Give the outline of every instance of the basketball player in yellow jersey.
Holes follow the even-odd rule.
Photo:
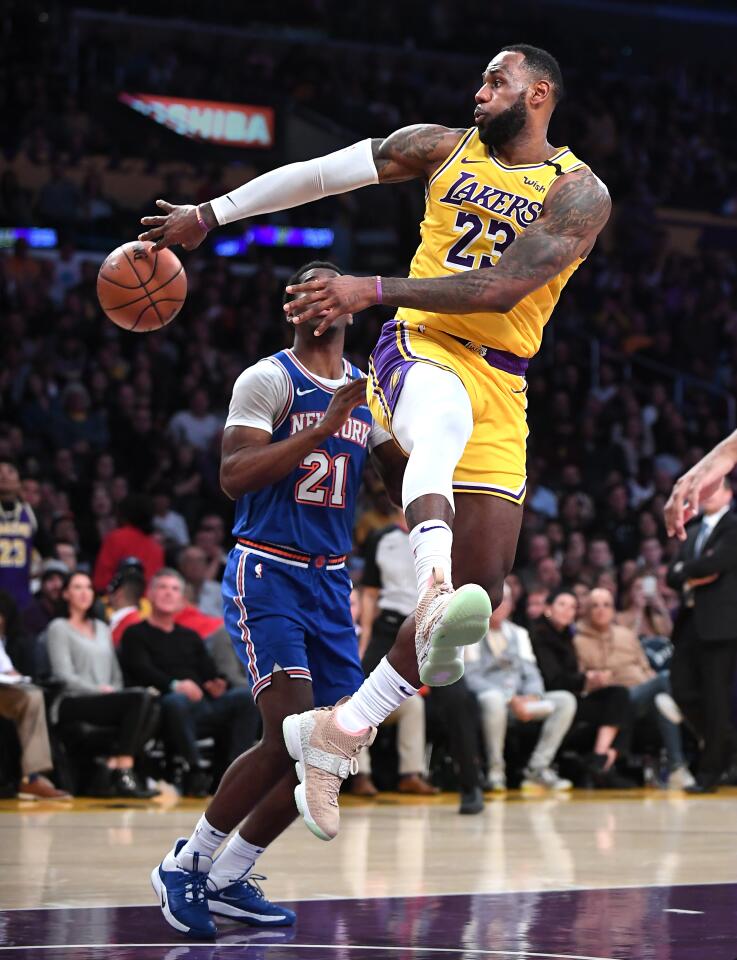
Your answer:
[[[417,572],[418,608],[400,630],[395,646],[352,698],[332,711],[312,712],[285,720],[286,744],[305,780],[303,816],[312,830],[322,837],[336,833],[339,783],[368,732],[422,682],[440,686],[457,680],[463,673],[462,646],[485,636],[489,604],[501,601],[504,577],[512,567],[521,523],[525,487],[526,369],[566,281],[591,250],[610,213],[610,201],[605,185],[566,147],[553,147],[546,138],[550,117],[564,89],[558,63],[548,52],[522,44],[504,47],[487,65],[475,98],[474,126],[461,131],[429,124],[402,128],[384,140],[365,141],[329,156],[275,170],[205,205],[177,207],[159,202],[166,215],[142,219],[151,229],[141,238],[193,248],[218,224],[291,206],[372,183],[424,179],[427,199],[420,244],[407,279],[339,277],[313,281],[289,288],[298,297],[284,308],[295,324],[321,317],[318,332],[326,330],[339,316],[381,303],[399,307],[396,318],[385,326],[370,363],[368,390],[372,412],[391,432],[407,457],[402,496]]]

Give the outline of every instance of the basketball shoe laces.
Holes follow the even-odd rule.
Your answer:
[[[416,635],[416,653],[420,667],[428,657],[430,650],[430,638],[437,623],[442,617],[445,611],[445,600],[447,596],[455,592],[453,586],[446,582],[441,568],[433,568],[433,580],[418,604],[416,618],[421,623]]]
[[[184,884],[184,897],[186,901],[195,904],[199,904],[205,902],[206,898],[207,873],[193,873],[191,878],[186,880]]]
[[[314,763],[310,763],[310,747],[306,752],[305,759],[313,768],[313,776],[320,784],[321,793],[324,789],[324,795],[329,805],[338,808],[338,798],[342,781],[349,775],[355,776],[359,771],[357,756],[344,757],[348,762],[347,772],[331,772]],[[315,712],[328,712],[334,709],[349,698],[344,698],[334,706],[327,706],[315,708]]]

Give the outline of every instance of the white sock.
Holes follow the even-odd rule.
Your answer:
[[[212,860],[217,850],[229,834],[217,830],[208,822],[204,813],[197,824],[193,833],[188,841],[181,849],[176,858],[171,854],[167,855],[164,864],[164,869],[173,869],[184,864],[178,861],[182,858],[196,854],[204,855]],[[171,863],[167,866],[167,861],[171,856]]]
[[[215,861],[209,875],[209,880],[216,888],[221,889],[243,878],[252,868],[255,862],[265,849],[250,843],[236,833],[230,839],[223,852]]]
[[[433,568],[442,569],[446,583],[451,584],[451,553],[453,536],[451,528],[442,520],[432,519],[416,525],[409,533],[409,540],[413,551],[417,578],[418,598],[421,598],[426,591],[432,575]]]
[[[418,692],[411,684],[398,673],[384,657],[351,698],[345,703],[339,706],[336,711],[336,720],[341,727],[350,733],[358,733],[370,726],[377,726],[406,700]]]

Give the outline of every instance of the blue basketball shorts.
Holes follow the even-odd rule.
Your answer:
[[[358,653],[358,642],[350,610],[351,581],[343,563],[331,567],[324,557],[310,558],[304,564],[280,559],[265,552],[269,548],[254,550],[237,545],[229,555],[222,587],[225,623],[238,656],[244,665],[254,698],[270,685],[274,671],[281,669],[291,677],[312,681],[315,706],[326,706],[354,693],[365,679]]]

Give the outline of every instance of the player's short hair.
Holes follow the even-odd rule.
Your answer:
[[[331,270],[340,275],[345,274],[338,266],[333,263],[328,261],[315,260],[302,265],[288,280],[286,286],[288,286],[301,283],[305,274],[312,270],[319,269]],[[283,296],[283,304],[288,303],[295,299],[295,295],[287,294],[285,289]]]
[[[553,88],[554,99],[556,103],[563,99],[565,93],[563,77],[560,66],[556,58],[544,49],[527,44],[512,44],[502,46],[501,51],[518,52],[524,56],[524,64],[529,74],[535,79],[544,79],[550,82]]]

